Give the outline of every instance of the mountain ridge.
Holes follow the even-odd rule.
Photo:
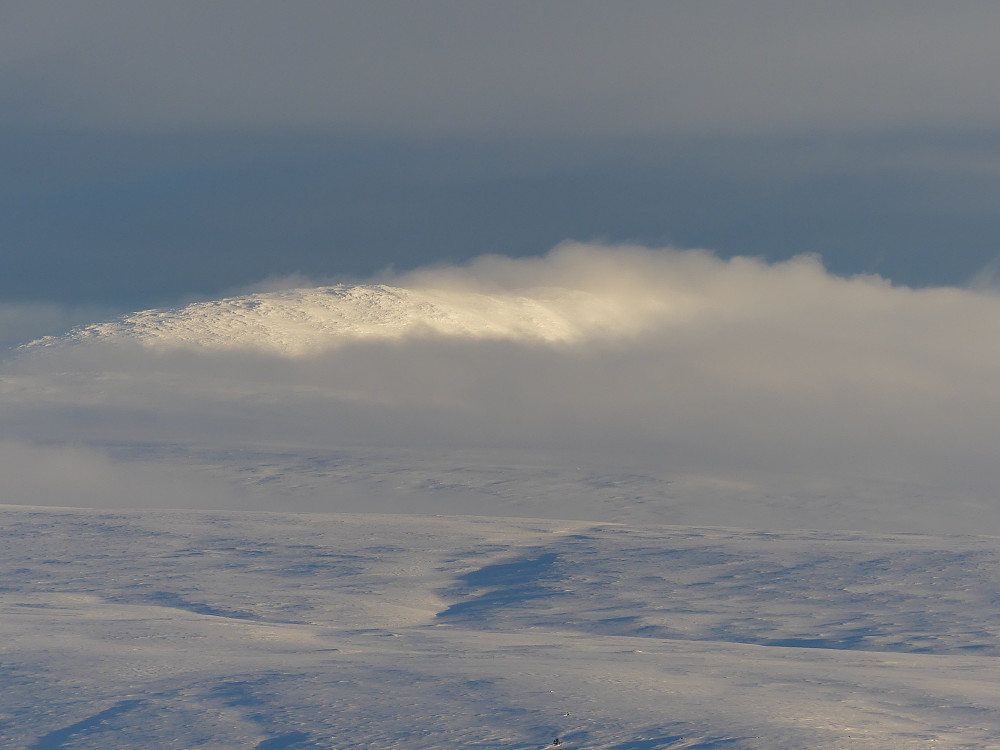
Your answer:
[[[629,331],[642,325],[633,304],[625,305],[612,297],[574,289],[552,288],[528,290],[522,293],[397,287],[384,284],[337,285],[245,294],[173,308],[147,310],[129,314],[112,321],[78,327],[61,336],[44,337],[25,345],[30,349],[91,342],[134,342],[148,348],[253,349],[295,356],[330,349],[358,340],[396,340],[415,335],[530,341],[542,343],[571,343],[589,337]]]

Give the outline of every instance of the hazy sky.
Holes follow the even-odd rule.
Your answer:
[[[722,256],[755,255],[775,260],[815,251],[835,273],[876,272],[910,285],[965,284],[997,257],[1000,100],[991,94],[1000,66],[1000,6],[992,2],[581,2],[254,2],[39,2],[0,7],[0,220],[0,324],[6,341],[88,319],[95,309],[128,310],[227,292],[273,275],[366,276],[389,265],[401,269],[495,253],[538,256],[565,239],[709,248]]]

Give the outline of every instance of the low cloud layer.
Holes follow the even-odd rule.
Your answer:
[[[192,471],[176,466],[146,462],[116,462],[103,450],[85,446],[48,445],[12,440],[0,440],[0,474],[3,478],[3,488],[0,503],[10,505],[90,507],[99,508],[189,508],[238,507],[235,490],[221,481],[213,481]]]
[[[553,341],[531,336],[480,338],[417,327],[391,340],[349,336],[334,348],[294,356],[242,349],[196,346],[165,348],[122,339],[29,349],[2,364],[0,436],[17,440],[75,440],[95,444],[134,442],[262,446],[311,451],[343,448],[514,451],[624,464],[782,489],[783,504],[818,486],[865,487],[857,494],[878,505],[878,486],[902,486],[939,508],[961,502],[968,522],[978,515],[999,521],[994,453],[1000,441],[1000,355],[993,344],[1000,315],[1000,297],[990,292],[950,288],[913,290],[873,276],[842,278],[829,274],[816,257],[804,256],[776,265],[745,257],[722,261],[708,252],[566,244],[540,259],[484,257],[461,267],[431,268],[377,282],[454,301],[488,295],[492,300],[591,299],[600,318],[627,322],[618,332]]]

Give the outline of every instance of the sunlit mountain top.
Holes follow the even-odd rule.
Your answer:
[[[653,299],[640,302],[573,289],[547,288],[520,294],[507,292],[489,293],[461,290],[409,289],[378,284],[324,286],[245,295],[173,308],[137,312],[112,321],[77,328],[64,336],[40,339],[29,346],[40,347],[91,341],[136,343],[153,348],[249,349],[296,355],[325,350],[358,340],[391,340],[417,335],[569,343],[590,337],[633,332],[660,306]]]

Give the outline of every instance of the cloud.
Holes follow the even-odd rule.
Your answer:
[[[673,134],[939,129],[987,130],[1000,120],[998,104],[980,94],[991,86],[997,59],[994,31],[1000,10],[992,3],[963,3],[959,10],[927,2],[808,4],[779,0],[751,4],[659,3],[435,3],[401,7],[397,4],[300,2],[290,6],[259,2],[139,4],[104,0],[80,9],[42,1],[6,9],[0,36],[0,91],[10,116],[23,124],[151,131],[223,129],[319,129],[398,136],[485,135],[614,137]]]
[[[4,486],[0,498],[0,503],[8,505],[63,506],[100,508],[129,508],[146,507],[173,508],[238,507],[234,490],[222,482],[211,480],[175,465],[115,461],[104,451],[85,446],[48,446],[24,441],[0,440],[0,473],[4,478]]]
[[[854,487],[854,499],[885,497],[889,485],[926,497],[971,504],[964,522],[980,513],[1000,523],[996,509],[995,447],[1000,439],[1000,355],[993,346],[1000,296],[959,288],[909,289],[875,276],[837,277],[811,255],[773,264],[744,256],[724,261],[707,252],[565,244],[539,259],[484,257],[462,266],[432,268],[380,280],[413,291],[461,301],[486,293],[497,303],[552,298],[556,291],[592,301],[603,316],[609,310],[630,325],[568,340],[549,341],[528,335],[486,339],[416,327],[391,340],[351,334],[333,348],[292,356],[219,346],[152,347],[122,338],[29,350],[0,369],[0,435],[13,440],[249,446],[320,451],[367,446],[373,450],[473,450],[561,455],[581,466],[591,462],[637,465],[659,476],[700,476],[762,488],[754,502],[786,505],[818,486]]]

